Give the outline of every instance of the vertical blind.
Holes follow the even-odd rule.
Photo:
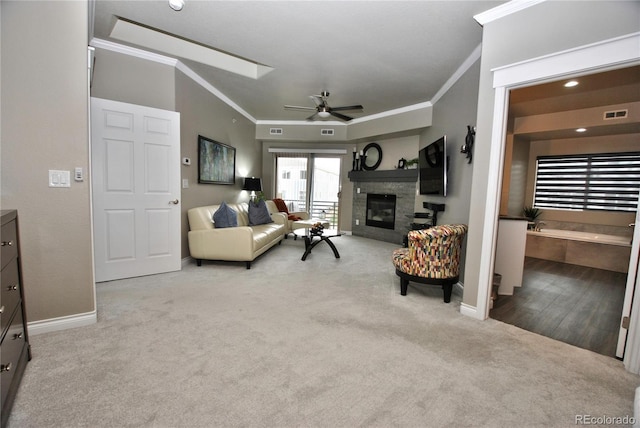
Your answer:
[[[574,210],[636,211],[638,203],[638,194],[640,190],[640,152],[593,154],[562,156],[542,156],[537,158],[536,179],[534,197],[534,207]]]

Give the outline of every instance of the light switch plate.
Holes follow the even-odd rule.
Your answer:
[[[70,171],[66,170],[49,170],[49,187],[54,187],[58,188],[63,187],[70,187]]]

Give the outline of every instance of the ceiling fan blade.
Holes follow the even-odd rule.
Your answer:
[[[334,109],[332,109],[329,113],[333,116],[337,117],[345,121],[349,121],[353,119],[352,118],[348,116],[338,113],[334,112]]]
[[[332,107],[331,109],[334,111],[356,110],[363,110],[363,106],[361,105],[351,105],[353,106],[348,106]]]
[[[284,108],[290,110],[297,110],[312,111],[317,109],[314,107],[295,106],[291,105],[285,105]]]
[[[326,100],[321,96],[319,95],[310,95],[309,97],[313,100],[316,105],[317,106],[321,106],[325,105]]]
[[[307,121],[312,121],[316,119],[317,117],[317,112],[312,115],[306,118]]]

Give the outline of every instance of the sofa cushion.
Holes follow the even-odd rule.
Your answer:
[[[249,207],[248,211],[249,217],[249,226],[258,225],[272,223],[273,221],[270,214],[268,209],[264,200],[260,200],[257,204],[253,202],[249,202]]]
[[[213,215],[213,220],[216,228],[237,227],[238,224],[236,211],[231,208],[224,201]]]

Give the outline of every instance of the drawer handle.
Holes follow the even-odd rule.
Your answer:
[[[18,290],[18,286],[16,285],[9,285],[8,287],[7,285],[7,290],[10,291],[14,291]]]
[[[13,241],[2,241],[0,244],[0,246],[13,246]]]
[[[11,369],[12,363],[10,363],[6,365],[0,365],[0,372],[9,372]]]
[[[21,332],[19,333],[17,333],[13,335],[13,340],[15,340],[22,339],[23,335],[23,333]]]

